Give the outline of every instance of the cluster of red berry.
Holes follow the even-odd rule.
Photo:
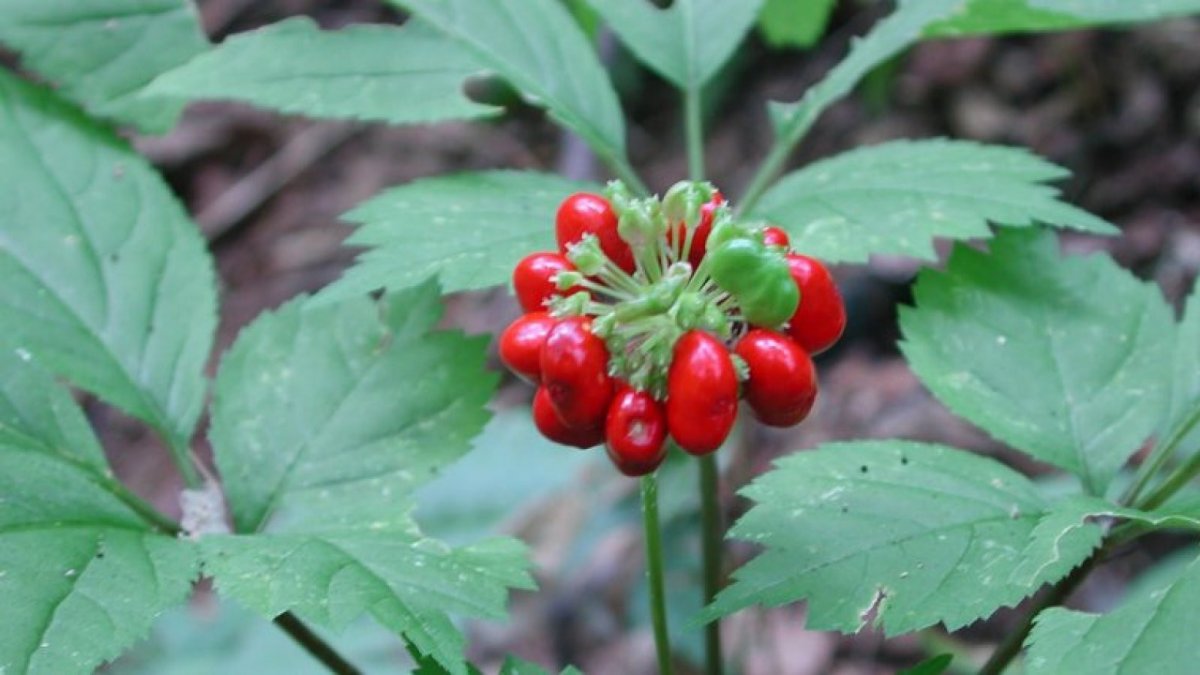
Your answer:
[[[717,229],[736,227],[722,195],[708,186],[704,202],[681,218],[657,201],[624,199],[620,187],[610,187],[611,200],[596,194],[573,194],[562,203],[556,215],[557,252],[536,252],[522,259],[514,270],[513,285],[524,314],[503,331],[499,356],[513,372],[539,386],[532,405],[535,425],[549,440],[585,449],[604,443],[615,466],[627,475],[643,475],[656,469],[665,458],[668,436],[685,451],[702,456],[720,447],[735,423],[739,398],[744,398],[757,419],[770,426],[792,426],[807,417],[818,391],[811,355],[828,348],[841,336],[846,320],[842,299],[827,268],[812,258],[789,252],[787,233],[770,225],[750,230],[758,242],[787,265],[801,299],[782,325],[756,325],[745,317],[737,297],[708,276],[709,239]]]

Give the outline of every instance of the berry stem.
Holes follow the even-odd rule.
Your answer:
[[[722,586],[722,535],[723,527],[719,505],[718,484],[718,473],[714,453],[698,457],[700,478],[699,482],[702,517],[702,535],[704,590],[704,605],[711,605]],[[706,675],[723,675],[723,663],[720,634],[720,619],[715,619],[705,627]]]
[[[615,265],[605,265],[597,275],[600,279],[614,288],[618,288],[634,295],[640,294],[643,290],[636,280],[624,271]]]
[[[636,297],[635,293],[629,290],[615,287],[612,285],[603,285],[590,281],[586,278],[577,284],[590,291],[602,294],[617,300],[622,301],[632,300]]]
[[[641,478],[641,494],[649,592],[656,650],[660,675],[671,675],[673,671],[665,605],[665,599],[662,546],[658,510],[657,480],[655,474],[651,473]]]

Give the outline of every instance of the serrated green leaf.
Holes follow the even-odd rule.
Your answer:
[[[416,22],[405,26],[357,25],[334,31],[321,31],[310,18],[297,17],[232,37],[210,51],[159,77],[146,90],[145,95],[187,100],[218,99],[241,101],[262,107],[319,118],[346,118],[406,124],[478,117],[492,113],[498,109],[472,102],[462,93],[465,79],[483,70],[474,57],[464,49]]]
[[[1101,494],[1122,465],[1153,431],[1168,400],[1173,329],[1170,312],[1156,286],[1137,280],[1106,255],[1060,257],[1055,236],[1046,232],[1005,231],[992,242],[990,255],[961,245],[955,249],[944,272],[924,270],[914,289],[915,307],[901,309],[902,349],[916,375],[947,407],[1013,447],[1079,475],[1090,494]]]
[[[456,675],[464,672],[463,639],[446,613],[502,617],[509,587],[531,587],[524,547],[514,540],[493,540],[457,550],[423,536],[409,518],[412,490],[464,453],[490,416],[483,407],[496,387],[497,375],[483,371],[487,339],[430,331],[441,315],[438,287],[426,284],[375,302],[364,297],[314,308],[301,298],[261,317],[243,332],[222,362],[217,381],[211,438],[237,531],[251,534],[269,525],[270,533],[206,537],[200,542],[206,567],[222,592],[270,618],[286,610],[338,630],[366,611]]]
[[[665,9],[660,9],[646,0],[588,0],[589,4],[600,14],[638,58],[681,89],[697,91],[724,65],[755,21],[764,0],[677,0]]]
[[[165,132],[173,126],[182,108],[181,104],[139,98],[140,90],[159,74],[185,62],[208,47],[191,2],[179,0],[0,0],[0,42],[22,53],[23,63],[56,85],[57,89],[96,115],[130,123],[147,132]]]
[[[344,217],[360,226],[346,244],[370,248],[343,277],[316,297],[318,303],[363,295],[381,288],[398,289],[417,283],[438,274],[445,292],[475,289],[507,283],[518,260],[537,250],[555,250],[554,217],[560,202],[572,192],[601,190],[597,185],[566,180],[551,174],[508,171],[493,171],[428,178],[388,190],[351,211]]]
[[[759,14],[758,26],[766,42],[775,47],[794,47],[807,48],[815,44],[824,32],[837,0],[766,0]]]
[[[735,582],[702,614],[705,619],[726,615],[755,603],[777,606],[807,598],[809,629],[857,632],[874,613],[876,623],[890,636],[943,622],[950,631],[1016,602],[1036,590],[1038,584],[1060,578],[1081,560],[1061,560],[1030,586],[1009,581],[1036,523],[1052,508],[1030,480],[993,460],[940,446],[898,441],[833,444],[787,457],[742,492],[756,504],[731,530],[731,536],[765,546],[765,551],[734,573]]]
[[[472,52],[480,64],[507,80],[539,106],[545,106],[552,115],[587,141],[600,156],[613,159],[626,157],[624,122],[618,100],[606,73],[589,41],[559,0],[387,0],[392,4],[403,7],[430,24],[452,41],[463,45]]]
[[[430,333],[442,311],[436,287],[428,284],[388,298],[381,306],[365,298],[312,309],[302,298],[263,315],[244,331],[222,361],[217,381],[211,437],[237,532],[261,531],[276,509],[303,506],[306,513],[320,514],[322,522],[351,522],[357,513],[379,513],[405,506],[409,493],[441,468],[462,456],[490,416],[484,408],[499,377],[484,371],[487,337],[467,338],[457,333]]]
[[[1158,528],[1173,528],[1200,531],[1200,516],[1178,512],[1169,508],[1148,512],[1118,506],[1096,497],[1076,496],[1057,504],[1036,526],[1023,555],[1023,561],[1013,573],[1013,582],[1020,584],[1030,584],[1033,580],[1045,577],[1044,568],[1065,561],[1077,561],[1083,559],[1100,543],[1103,531],[1091,521],[1098,518],[1117,518]]]
[[[38,449],[106,474],[108,470],[106,458],[88,422],[68,391],[57,384],[51,376],[31,362],[24,360],[13,352],[0,352],[0,442]]]
[[[156,533],[94,473],[37,445],[23,446],[4,443],[0,445],[0,600],[8,617],[14,617],[0,633],[0,672],[57,674],[90,672],[102,662],[114,658],[143,634],[161,611],[184,600],[198,569],[192,544]]]
[[[1200,0],[1157,0],[1132,2],[1128,0],[970,0],[956,16],[928,27],[926,34],[933,36],[951,36],[1076,29],[1090,26],[1145,22],[1200,12]]]
[[[832,104],[852,91],[859,81],[877,66],[893,58],[918,41],[922,33],[931,23],[949,16],[961,8],[963,0],[900,0],[899,7],[890,15],[875,25],[867,35],[852,44],[851,52],[819,82],[807,91],[802,99],[795,103],[771,103],[770,108],[771,119],[780,142],[795,143],[804,135],[820,115]]]
[[[1042,183],[1066,177],[1067,172],[1022,149],[946,140],[898,141],[855,150],[813,164],[786,176],[765,194],[751,214],[782,226],[791,233],[793,247],[808,254],[835,262],[865,262],[872,254],[898,254],[934,260],[933,238],[971,239],[991,237],[988,221],[1015,227],[1043,223],[1096,233],[1116,233],[1116,228],[1102,220],[1059,200],[1059,191]]]
[[[198,233],[158,174],[120,139],[40,89],[0,73],[0,203],[5,205],[0,214],[0,345],[67,378],[155,427],[176,447],[185,447],[204,403],[206,384],[203,374],[215,327],[215,282],[210,258]]]
[[[289,609],[304,618],[339,631],[367,611],[385,626],[403,634],[420,652],[430,655],[454,675],[468,672],[462,654],[466,643],[447,613],[497,619],[504,617],[508,588],[532,588],[525,546],[512,539],[496,539],[456,550],[424,537],[400,515],[392,516],[392,523],[368,522],[334,532],[209,536],[200,541],[206,571],[214,576],[218,590],[268,618]]]
[[[1096,675],[1116,675],[1124,673],[1190,674],[1200,660],[1200,642],[1194,639],[1196,609],[1200,602],[1200,558],[1174,582],[1129,598],[1121,607],[1103,616],[1057,608],[1047,610],[1038,615],[1035,626],[1026,643],[1030,651],[1025,661],[1026,672],[1032,675],[1074,672]]]

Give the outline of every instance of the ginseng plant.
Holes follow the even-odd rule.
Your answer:
[[[119,656],[206,576],[219,594],[270,620],[332,672],[359,673],[361,661],[330,638],[365,614],[400,640],[422,672],[472,673],[459,618],[503,618],[510,588],[534,588],[526,547],[506,536],[455,546],[424,533],[412,515],[416,491],[478,443],[500,375],[485,368],[489,339],[437,328],[443,294],[511,284],[525,313],[499,337],[502,361],[533,385],[532,424],[554,443],[605,448],[616,470],[640,478],[650,605],[660,673],[682,661],[670,638],[704,627],[704,671],[723,673],[720,619],[747,606],[806,602],[809,629],[854,632],[871,623],[892,636],[941,625],[951,631],[1021,602],[1022,619],[981,668],[999,674],[1024,649],[1027,673],[1187,672],[1200,657],[1195,639],[1200,571],[1191,537],[1180,562],[1156,571],[1106,616],[1058,608],[1096,566],[1147,532],[1200,530],[1200,296],[1194,291],[1179,322],[1160,293],[1102,255],[1062,256],[1051,227],[1111,236],[1115,227],[1062,201],[1048,184],[1066,172],[1020,149],[944,139],[899,141],[857,149],[783,174],[790,156],[821,114],[877,67],[922,39],[1135,23],[1200,11],[1195,0],[902,0],[799,100],[769,105],[775,145],[745,186],[706,183],[702,94],[757,21],[771,40],[807,40],[819,35],[833,0],[676,0],[665,10],[642,0],[394,0],[406,22],[325,30],[297,17],[210,44],[187,0],[0,0],[0,41],[20,62],[0,73],[0,597],[5,610],[0,673],[85,673]],[[366,250],[338,282],[264,313],[242,331],[207,381],[219,300],[211,257],[198,231],[158,173],[118,132],[166,133],[189,101],[234,100],[287,114],[407,125],[493,117],[503,111],[463,95],[465,81],[483,75],[499,79],[574,135],[611,171],[611,183],[572,180],[549,172],[500,170],[427,177],[383,192],[345,216],[358,227],[347,243]],[[791,426],[806,417],[818,394],[812,356],[837,341],[847,317],[825,263],[861,264],[878,253],[935,261],[934,238],[960,241],[943,265],[922,270],[901,319],[904,357],[942,404],[1002,442],[1064,472],[1052,488],[986,457],[935,444],[899,440],[838,443],[787,456],[741,491],[754,504],[729,533],[762,548],[725,586],[717,455],[744,403],[743,423]],[[597,30],[613,33],[636,58],[678,91],[689,174],[654,194],[629,160],[622,107],[594,47]],[[180,522],[166,516],[116,478],[73,393],[84,392],[142,422],[160,438],[185,484]],[[695,466],[703,565],[702,612],[667,626],[657,476],[663,462]],[[971,665],[953,649],[917,667],[924,674]],[[542,668],[510,657],[502,673],[537,673]],[[200,419],[214,460],[196,454]]]

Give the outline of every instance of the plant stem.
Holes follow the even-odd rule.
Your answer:
[[[778,140],[756,173],[739,201],[737,211],[739,215],[749,213],[772,181],[777,177],[795,146],[802,140],[815,121],[815,115],[812,120],[793,129],[786,138]]]
[[[1172,435],[1159,446],[1148,460],[1140,467],[1134,483],[1123,500],[1125,504],[1135,503],[1151,479],[1173,455],[1178,446],[1200,422],[1200,408],[1197,408]],[[1194,469],[1190,476],[1184,470],[1184,477],[1179,479],[1180,470],[1186,469],[1187,465],[1196,463],[1194,456],[1190,461],[1170,476],[1164,484],[1147,498],[1144,508],[1154,508],[1163,502],[1195,476]],[[1164,496],[1158,496],[1165,489],[1170,491]],[[1182,481],[1173,486],[1172,481]]]
[[[360,670],[341,656],[336,650],[310,629],[298,618],[288,611],[275,618],[274,623],[310,654],[337,675],[360,675]]]
[[[162,428],[155,427],[161,439],[165,441],[171,457],[182,477],[187,488],[192,489],[200,489],[203,485],[203,481],[196,467],[196,460],[188,440],[177,437],[171,430]]]
[[[685,91],[685,130],[690,180],[695,181],[703,181],[705,177],[702,114],[701,109],[701,87],[688,87]]]
[[[660,675],[669,675],[673,672],[665,606],[665,600],[662,546],[658,512],[657,480],[654,474],[649,474],[641,478],[641,492],[648,581],[652,620]]]
[[[1200,451],[1191,457],[1174,471],[1164,482],[1141,502],[1136,507],[1144,510],[1151,510],[1161,505],[1200,474]]]
[[[711,605],[720,589],[722,580],[722,526],[718,495],[718,472],[714,455],[710,454],[698,458],[700,477],[699,481],[702,519],[702,536],[704,591],[704,605]],[[723,674],[723,660],[721,648],[720,619],[714,619],[705,628],[706,675],[719,675]]]
[[[1035,619],[1043,610],[1061,604],[1073,593],[1111,548],[1112,544],[1106,544],[1066,577],[1053,586],[1026,610],[1017,629],[1007,635],[980,670],[978,675],[999,675],[1005,671],[1011,661],[1021,650],[1025,641],[1033,627]]]
[[[167,517],[115,479],[105,481],[105,486],[109,490],[128,507],[134,511],[148,523],[167,535],[176,536],[182,531],[179,524]]]

